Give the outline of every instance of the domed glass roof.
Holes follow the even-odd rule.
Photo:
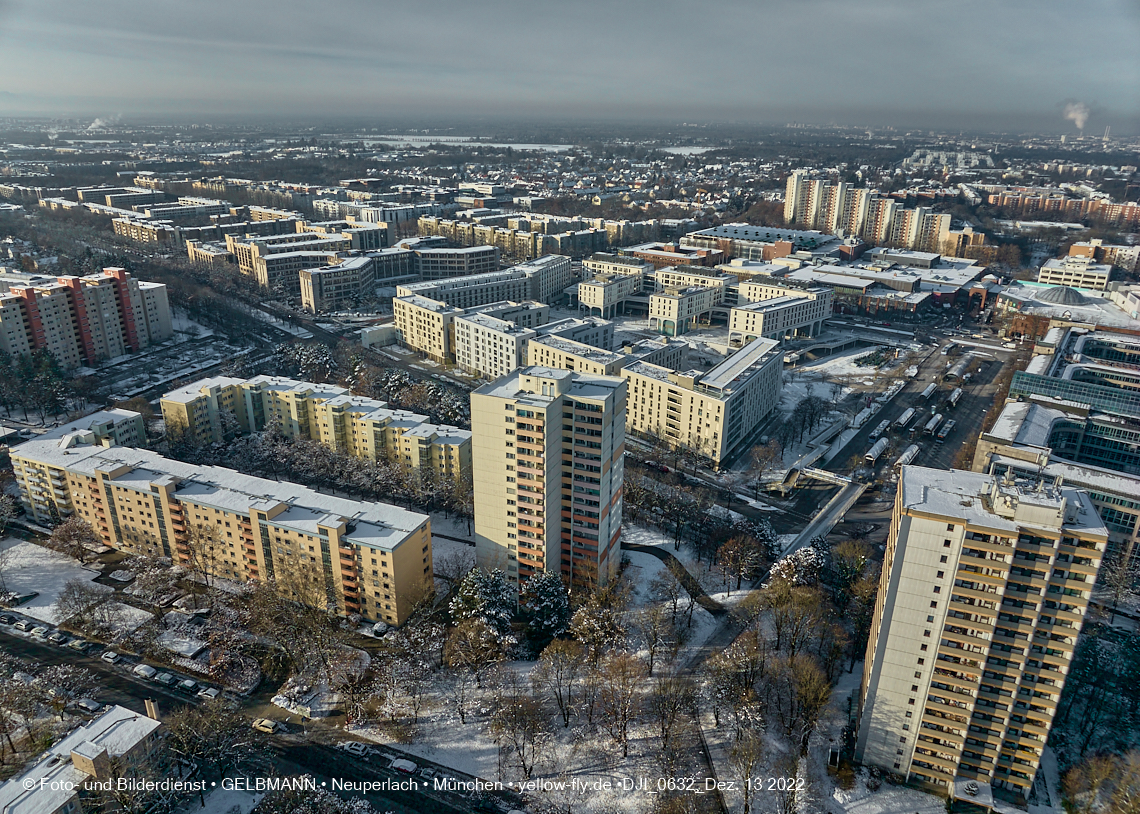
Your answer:
[[[1055,286],[1041,292],[1035,297],[1038,301],[1061,305],[1078,306],[1085,304],[1085,298],[1073,288],[1066,286]]]

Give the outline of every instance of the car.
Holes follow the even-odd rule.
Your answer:
[[[26,631],[30,630],[32,626],[32,623],[26,620],[20,620],[15,622],[13,626],[16,630]]]
[[[197,696],[206,700],[213,700],[218,698],[221,694],[221,690],[215,687],[203,687],[197,692]]]
[[[0,624],[9,625],[13,625],[16,621],[16,617],[9,615],[5,614],[0,616]]]
[[[139,664],[134,667],[133,672],[135,675],[146,679],[153,679],[159,672],[152,666],[145,664]]]
[[[36,626],[31,631],[31,635],[36,638],[45,639],[50,629],[44,626]]]
[[[257,731],[269,734],[277,732],[280,727],[279,722],[265,718],[257,718],[252,723],[252,728]]]
[[[106,651],[100,655],[100,659],[105,662],[110,664],[114,664],[118,662],[122,659],[121,655],[114,651]]]
[[[390,768],[408,774],[413,774],[418,770],[418,766],[414,762],[401,758],[392,761]]]
[[[419,774],[425,779],[430,781],[435,776],[435,772],[433,769],[426,767],[419,769]]]
[[[93,699],[87,698],[80,698],[74,704],[74,706],[83,711],[92,714],[96,714],[103,709],[103,704]]]
[[[342,742],[336,745],[350,754],[360,757],[365,757],[368,753],[367,747],[364,743],[356,742]]]
[[[182,679],[176,685],[177,689],[187,692],[195,692],[198,688],[199,684],[195,681],[190,679]]]
[[[73,639],[67,643],[66,646],[77,651],[84,651],[87,647],[89,643],[82,639]]]
[[[51,643],[62,646],[68,642],[68,638],[63,634],[57,631],[48,636],[47,639]]]
[[[177,678],[172,674],[168,672],[159,672],[154,676],[152,680],[165,686],[169,686],[174,684]]]

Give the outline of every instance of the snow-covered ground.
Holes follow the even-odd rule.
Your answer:
[[[195,795],[189,797],[180,811],[191,812],[195,814],[249,814],[265,794],[238,790],[226,789],[221,786],[217,786],[205,794],[205,807],[201,806],[199,797]]]
[[[32,543],[14,538],[6,538],[0,542],[0,569],[6,589],[19,594],[38,592],[38,596],[14,609],[20,613],[55,626],[64,621],[59,615],[57,604],[60,594],[67,583],[73,580],[93,581],[100,572],[82,566],[76,559]]]

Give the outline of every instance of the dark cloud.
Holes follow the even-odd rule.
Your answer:
[[[31,106],[97,114],[105,111],[301,115],[553,115],[674,119],[700,117],[766,122],[805,121],[1073,129],[1057,110],[1061,100],[1081,100],[1092,109],[1088,127],[1110,123],[1121,132],[1140,115],[1140,11],[1132,0],[967,0],[933,3],[904,0],[701,0],[579,0],[573,3],[522,3],[503,0],[425,0],[404,4],[349,0],[314,3],[309,0],[104,0],[96,4],[79,0],[0,1],[0,89],[15,94],[0,107]]]

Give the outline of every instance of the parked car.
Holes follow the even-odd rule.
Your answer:
[[[92,714],[96,714],[103,709],[103,704],[93,699],[87,698],[81,698],[76,701],[74,706],[85,712]]]
[[[196,681],[189,679],[183,679],[176,684],[176,688],[183,691],[192,693],[197,691],[199,685]]]
[[[393,761],[390,768],[408,774],[412,774],[416,772],[418,768],[417,764],[409,760],[401,758]]]
[[[89,643],[82,639],[73,639],[67,643],[66,646],[77,651],[85,651]]]
[[[0,624],[9,625],[13,625],[16,621],[16,617],[9,615],[5,614],[0,616]]]
[[[152,666],[145,664],[139,664],[134,667],[133,672],[135,675],[146,679],[153,679],[159,672]]]
[[[106,651],[99,656],[101,660],[107,663],[114,664],[118,662],[122,659],[121,655],[114,651]]]
[[[169,686],[174,684],[177,678],[172,674],[168,672],[158,672],[153,678],[154,681],[165,686]]]
[[[52,643],[61,646],[68,642],[67,636],[57,631],[48,636],[47,640]]]
[[[218,698],[221,694],[221,690],[215,687],[203,687],[197,692],[197,696],[206,700],[213,700]]]
[[[336,746],[351,754],[360,757],[364,757],[368,754],[368,750],[365,744],[358,742],[341,742]]]
[[[252,723],[252,728],[257,731],[269,734],[273,734],[278,730],[280,726],[279,722],[265,718],[257,718]]]
[[[48,633],[49,628],[42,626],[36,626],[31,631],[31,635],[36,638],[45,639]]]
[[[30,630],[32,626],[32,623],[26,620],[17,620],[13,626],[16,630],[26,631]]]

